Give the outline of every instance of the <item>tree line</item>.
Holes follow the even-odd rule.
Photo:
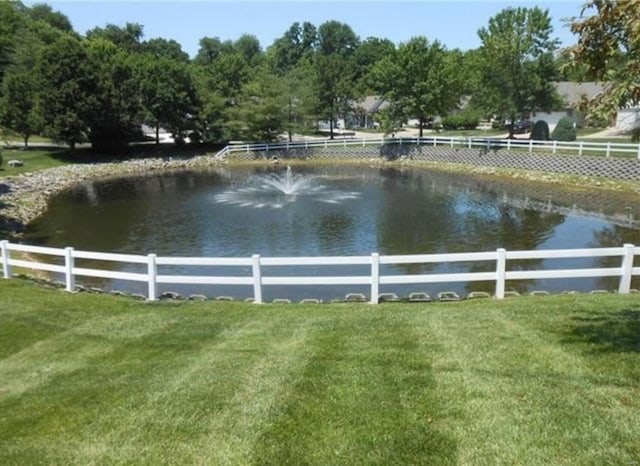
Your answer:
[[[419,36],[397,45],[387,39],[375,37],[360,39],[348,24],[330,20],[317,26],[307,22],[295,23],[264,50],[254,35],[244,34],[234,41],[203,36],[196,57],[190,58],[176,41],[159,38],[145,40],[143,26],[135,23],[97,27],[81,35],[74,31],[68,18],[45,4],[26,6],[16,1],[0,3],[0,123],[23,137],[26,146],[31,135],[43,134],[72,147],[88,140],[96,152],[122,153],[130,142],[140,138],[142,124],[171,131],[179,143],[186,134],[191,141],[224,142],[237,139],[271,141],[284,134],[312,131],[319,120],[329,121],[333,138],[333,124],[366,95],[380,95],[392,104],[377,116],[385,129],[393,128],[410,118],[418,119],[420,128],[432,118],[462,111],[514,120],[536,111],[546,111],[563,106],[552,82],[564,79],[582,80],[595,73],[595,66],[573,66],[571,57],[559,53],[548,11],[537,8],[507,8],[490,19],[489,24],[478,31],[482,46],[471,51],[450,50],[438,41]],[[579,43],[584,56],[588,50],[587,44]]]

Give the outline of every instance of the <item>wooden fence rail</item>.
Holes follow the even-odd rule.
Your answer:
[[[3,239],[0,243],[0,259],[4,279],[11,278],[13,266],[64,274],[66,291],[76,291],[75,278],[81,276],[123,280],[148,283],[147,298],[152,301],[158,299],[158,284],[223,285],[236,285],[253,286],[255,303],[263,303],[262,292],[264,286],[331,285],[366,285],[370,287],[370,303],[378,304],[380,285],[486,281],[495,281],[495,298],[502,299],[505,295],[505,284],[508,280],[555,279],[594,277],[619,277],[618,293],[630,293],[631,277],[640,275],[640,267],[634,267],[634,258],[640,254],[640,248],[630,244],[609,248],[515,251],[507,251],[501,248],[491,252],[409,255],[381,255],[374,253],[369,256],[303,257],[262,257],[257,255],[247,258],[159,257],[154,254],[142,255],[120,254],[78,251],[70,247],[64,249],[16,244]],[[495,269],[486,272],[400,274],[381,274],[380,265],[427,264],[447,264],[455,262],[495,262]],[[529,259],[595,258],[600,257],[620,257],[620,265],[616,267],[562,269],[512,270],[507,266]],[[369,273],[361,275],[301,276],[277,276],[265,275],[264,267],[321,266],[369,266]],[[240,276],[165,275],[158,272],[163,266],[210,266],[241,267],[252,272]],[[146,272],[126,272],[78,267],[74,264],[76,259],[88,259],[146,266]],[[56,257],[63,264],[54,264],[35,260],[33,254]],[[11,252],[22,253],[21,258],[12,257]]]

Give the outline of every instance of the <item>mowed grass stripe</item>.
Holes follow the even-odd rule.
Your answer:
[[[506,463],[511,464],[620,464],[640,457],[638,445],[640,430],[639,401],[621,410],[602,410],[603,404],[610,404],[621,395],[612,380],[621,381],[606,367],[590,368],[585,360],[583,348],[565,342],[563,332],[556,325],[565,326],[577,305],[574,298],[539,299],[542,312],[531,313],[531,300],[515,303],[495,303],[493,309],[483,307],[472,326],[460,326],[461,313],[473,311],[466,306],[434,320],[434,327],[445,345],[442,357],[436,364],[438,387],[442,390],[443,402],[454,400],[452,407],[464,403],[463,417],[448,421],[461,443],[459,458],[462,464]],[[629,397],[629,390],[640,394],[636,385],[623,388],[624,395]],[[587,307],[599,308],[597,301],[589,303]],[[586,302],[583,296],[577,302]]]
[[[144,303],[109,296],[69,295],[16,280],[0,281],[0,325],[8,324],[0,343],[5,372],[0,375],[0,464],[353,464],[626,464],[640,458],[640,300],[635,296],[577,296],[421,305],[381,305],[261,306],[238,303]]]
[[[310,357],[304,372],[291,391],[290,397],[279,417],[260,440],[259,464],[284,464],[294,458],[301,464],[352,464],[355,457],[362,464],[401,464],[410,463],[433,464],[447,463],[455,459],[456,449],[451,438],[439,431],[432,422],[439,414],[430,362],[434,351],[429,336],[427,314],[392,310],[378,311],[365,305],[348,307],[340,317],[326,322],[309,342]]]

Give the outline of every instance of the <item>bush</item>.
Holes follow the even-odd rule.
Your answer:
[[[556,126],[551,136],[553,140],[560,141],[576,141],[576,132],[573,121],[568,117],[562,117]]]
[[[474,129],[478,126],[480,118],[477,114],[468,112],[466,113],[460,113],[448,116],[443,118],[441,123],[444,129],[449,130],[453,130]]]
[[[530,135],[530,139],[537,140],[546,141],[550,139],[550,132],[549,127],[546,121],[542,120],[538,120],[534,125]]]

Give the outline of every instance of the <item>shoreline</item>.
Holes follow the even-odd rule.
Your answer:
[[[216,159],[213,155],[178,159],[154,158],[136,159],[119,162],[72,164],[8,177],[0,178],[0,231],[5,230],[10,235],[19,237],[24,228],[47,210],[49,202],[54,196],[83,182],[114,178],[142,176],[146,174],[175,170],[182,170],[212,167],[226,165],[227,161]]]
[[[154,173],[226,166],[256,166],[273,165],[268,159],[257,159],[253,161],[238,161],[216,158],[213,154],[188,158],[167,159],[163,158],[149,158],[103,163],[72,164],[8,177],[0,178],[0,231],[5,231],[10,236],[19,237],[27,225],[36,219],[47,210],[49,202],[54,196],[83,182],[114,178],[145,176]],[[400,169],[425,169],[455,173],[461,173],[487,179],[498,179],[526,183],[547,183],[560,186],[568,190],[592,190],[609,191],[634,196],[640,196],[640,183],[606,178],[598,178],[585,176],[500,168],[488,166],[474,166],[451,163],[434,163],[401,158],[395,161],[367,158],[355,158],[346,159],[341,157],[334,159],[315,160],[311,159],[282,159],[283,165],[305,165],[341,164],[364,165],[379,167],[396,167]]]

